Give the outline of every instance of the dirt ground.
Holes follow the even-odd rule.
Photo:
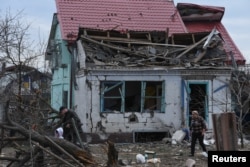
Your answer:
[[[166,144],[158,142],[154,143],[144,143],[138,144],[140,143],[132,144],[116,144],[115,147],[117,149],[118,153],[118,159],[122,160],[127,167],[176,167],[185,166],[186,160],[190,158],[191,158],[196,161],[196,167],[206,167],[207,165],[207,158],[206,158],[201,154],[201,150],[199,150],[198,144],[197,144],[195,156],[193,157],[189,157],[190,151],[190,146],[187,144],[182,144],[176,145]],[[155,158],[160,158],[161,162],[157,164],[150,163],[142,164],[137,164],[136,161],[136,155],[140,153],[144,155],[145,151],[145,150],[152,151],[156,153]],[[95,158],[100,166],[105,166],[105,165],[107,161],[107,157],[105,151],[105,149],[100,149],[100,145],[90,145],[89,147]],[[213,146],[207,146],[208,151],[209,150],[214,150]],[[149,154],[148,155],[148,159],[149,159],[153,158],[153,155]],[[104,152],[99,152],[102,150]]]
[[[207,167],[207,159],[201,154],[202,152],[197,142],[196,146],[195,157],[189,157],[190,149],[190,144],[185,143],[173,145],[171,143],[155,142],[149,143],[120,143],[115,144],[115,147],[118,152],[118,158],[124,165],[122,166],[131,167],[184,167],[187,160],[191,158],[196,161],[195,167]],[[107,144],[89,144],[88,147],[93,155],[95,160],[99,164],[95,167],[105,167],[107,162]],[[155,152],[155,158],[160,158],[161,162],[154,164],[153,163],[139,164],[136,163],[136,155],[140,153],[144,155],[145,151],[146,150]],[[13,152],[13,148],[8,148],[10,149],[5,148],[3,154],[8,155],[12,155],[14,156]],[[207,150],[209,151],[215,150],[215,145],[207,145]],[[244,149],[239,150],[250,150],[250,143],[246,144]],[[0,160],[0,167],[5,167],[6,162]],[[152,154],[148,154],[148,159],[154,158]],[[65,165],[58,165],[61,166],[65,167]],[[48,164],[44,166],[51,166]]]
[[[170,143],[164,144],[166,143],[157,142],[153,143],[144,143],[138,144],[140,143],[132,144],[116,144],[115,147],[118,152],[118,158],[127,164],[123,166],[132,167],[184,167],[187,160],[191,158],[196,161],[195,167],[207,167],[207,159],[201,154],[202,152],[198,143],[196,144],[195,157],[189,157],[190,151],[190,144],[185,143],[181,144],[173,145]],[[161,163],[155,164],[150,163],[142,164],[136,164],[136,156],[138,153],[143,154],[145,153],[145,150],[153,151],[156,153],[155,156],[156,158],[160,158]],[[99,149],[101,148],[99,144],[95,145],[88,146],[95,157],[100,167],[101,166],[105,166],[107,161],[107,155],[104,149]],[[206,147],[208,151],[212,151],[216,150],[215,145],[207,145]],[[241,150],[250,150],[250,143],[246,144],[244,149],[238,149]],[[148,159],[153,158],[153,156],[149,154]]]

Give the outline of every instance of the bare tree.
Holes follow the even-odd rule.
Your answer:
[[[227,89],[225,89],[226,93],[226,97],[224,98],[210,97],[211,101],[213,101],[213,107],[216,107],[220,109],[220,111],[225,112],[234,112],[236,116],[236,120],[238,136],[240,138],[241,148],[244,148],[244,135],[249,135],[250,121],[250,93],[249,95],[250,89],[250,72],[248,67],[247,66],[241,67],[236,67],[232,69],[231,74],[231,78],[225,81],[221,81]]]
[[[21,91],[22,80],[21,75],[23,65],[24,66],[28,66],[35,63],[33,62],[42,56],[42,50],[36,51],[37,46],[36,48],[34,45],[34,41],[30,41],[29,34],[29,32],[30,24],[26,23],[25,22],[22,15],[22,11],[14,15],[12,15],[10,11],[7,11],[4,18],[0,18],[0,58],[1,62],[18,67],[18,69],[16,73],[17,74],[18,88],[18,94],[20,97]],[[45,49],[43,45],[41,49]]]
[[[37,48],[36,46],[40,44],[40,46],[43,50],[45,45],[41,46],[41,41],[37,43],[36,43],[30,39],[29,32],[30,24],[25,22],[23,18],[22,11],[14,15],[12,15],[10,11],[7,11],[4,18],[0,18],[0,42],[1,60],[6,62],[7,63],[17,65],[29,65],[34,62],[34,60],[38,58],[40,56],[42,56],[41,50],[39,50],[39,54],[35,49]]]
[[[10,146],[14,144],[19,151],[15,158],[11,157],[0,157],[3,159],[11,161],[8,166],[21,166],[29,164],[32,166],[41,166],[41,164],[36,164],[39,158],[37,157],[43,157],[43,153],[49,154],[63,164],[67,164],[69,166],[77,166],[73,163],[83,166],[82,164],[93,164],[95,163],[91,155],[88,151],[69,142],[51,137],[57,125],[56,119],[60,119],[56,111],[50,106],[48,98],[44,98],[43,90],[38,88],[30,90],[30,85],[28,90],[24,89],[24,76],[29,75],[35,71],[35,76],[41,73],[35,68],[29,66],[35,63],[39,57],[44,55],[45,43],[40,40],[36,45],[34,41],[30,41],[29,32],[30,24],[28,24],[23,20],[22,11],[14,15],[7,11],[5,16],[0,15],[0,62],[15,67],[8,71],[9,68],[3,69],[0,77],[1,81],[6,83],[0,93],[2,104],[5,106],[4,111],[6,119],[0,123],[1,132],[0,139],[0,152],[6,146]],[[74,163],[66,161],[57,155],[62,153],[68,156]],[[24,149],[20,146],[24,144],[29,149]]]
[[[240,138],[241,144],[241,148],[245,147],[244,146],[244,133],[248,133],[245,131],[248,127],[250,122],[249,120],[249,116],[250,112],[249,113],[250,105],[250,93],[249,95],[250,88],[250,84],[249,71],[246,71],[246,68],[236,68],[232,73],[230,85],[230,87],[232,95],[232,99],[234,108],[237,118],[237,123],[238,133]]]

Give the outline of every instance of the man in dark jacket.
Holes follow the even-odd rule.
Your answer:
[[[75,112],[70,110],[67,108],[63,106],[61,108],[60,106],[59,113],[61,117],[62,115],[62,119],[63,133],[64,131],[63,135],[64,139],[65,139],[74,143],[76,143],[77,138],[76,133],[74,129],[72,120],[73,118],[76,126],[76,128],[80,131],[78,132],[82,132],[81,127],[82,124],[81,124],[80,120]]]

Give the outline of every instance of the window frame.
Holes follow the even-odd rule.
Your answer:
[[[120,113],[124,113],[125,111],[125,103],[126,93],[125,95],[126,89],[126,82],[140,82],[141,89],[140,94],[140,113],[145,113],[145,108],[144,110],[145,104],[145,100],[146,98],[157,99],[161,98],[160,103],[160,110],[154,110],[154,112],[163,113],[165,113],[165,89],[165,82],[164,80],[158,81],[151,81],[145,80],[147,81],[101,81],[100,98],[100,112],[105,113],[109,113],[109,111],[105,111],[104,109],[105,99],[112,98],[117,99],[121,99]],[[146,92],[147,84],[148,83],[150,82],[160,82],[162,83],[158,85],[161,85],[161,96],[158,96],[156,93],[156,96],[146,96]],[[119,90],[119,96],[115,96],[105,97],[105,93],[121,85],[121,90]],[[105,84],[111,84],[114,83],[114,85],[110,87],[105,86]],[[127,111],[125,112],[129,112],[131,111]],[[155,91],[158,91],[158,87],[157,90]],[[156,104],[157,106],[157,101]]]

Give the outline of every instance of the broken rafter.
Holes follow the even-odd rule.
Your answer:
[[[206,36],[196,43],[192,45],[186,50],[176,57],[176,58],[180,58],[181,57],[197,46],[201,44],[201,43],[205,41],[204,46],[203,44],[203,49],[206,50],[211,41],[212,37],[216,34],[218,33],[216,29],[214,28],[210,33],[210,34]],[[195,59],[195,62],[199,61],[202,57],[203,59],[204,54],[205,55],[203,51],[202,54],[199,55],[199,59],[198,57],[196,61]]]
[[[127,32],[127,37],[129,41],[130,38],[130,34],[131,33]],[[131,43],[128,43],[128,48],[131,48]]]
[[[202,60],[202,62],[209,62],[212,61],[210,62],[215,61],[224,60],[226,58],[222,57],[219,57],[221,58],[215,58]]]
[[[124,38],[110,37],[109,38],[101,36],[90,36],[88,35],[87,37],[82,35],[81,38],[86,39],[86,38],[91,40],[92,39],[105,41],[121,43],[128,43],[133,44],[144,45],[161,46],[177,47],[182,48],[187,48],[187,46],[185,45],[178,45],[163,43],[153,43],[148,40],[138,40],[129,38],[128,40],[128,38]]]
[[[184,55],[190,51],[203,42],[207,39],[209,35],[205,37],[196,43],[192,45],[187,49],[176,57],[176,58],[180,58]]]
[[[103,43],[92,39],[87,37],[82,36],[82,38],[90,42],[100,45],[105,46],[112,49],[118,50],[124,52],[128,52],[128,53],[132,52],[131,49],[127,49],[119,47],[113,46],[112,45]]]
[[[111,42],[127,42],[125,43],[138,42],[138,43],[151,42],[148,40],[139,39],[141,40],[134,39],[129,38],[131,37],[124,38],[112,37],[99,36],[91,35],[87,35],[89,36],[85,36],[83,37],[88,37],[92,39],[99,40],[105,40]]]
[[[148,39],[142,38],[136,38],[131,34],[127,33],[127,36],[123,35],[118,36],[114,37],[106,36],[96,36],[93,32],[91,36],[85,35],[81,35],[82,42],[84,43],[84,48],[86,51],[87,62],[90,63],[89,65],[95,64],[97,66],[124,66],[128,67],[141,66],[151,66],[156,65],[156,66],[179,65],[184,64],[186,66],[187,62],[192,63],[199,65],[207,65],[208,63],[204,64],[203,59],[214,58],[220,58],[221,55],[226,53],[218,52],[220,42],[215,35],[217,34],[216,28],[208,34],[206,33],[207,37],[203,35],[196,39],[202,39],[195,43],[194,33],[192,35],[191,42],[190,39],[182,45],[168,44],[166,40],[165,43],[159,43],[147,42],[150,36],[147,34]],[[210,66],[211,65],[221,65],[223,62],[211,62]],[[179,34],[182,36],[176,36],[180,39],[185,38],[187,34]],[[152,39],[157,40],[160,36],[152,36]],[[167,35],[167,31],[166,29],[165,35]],[[207,52],[207,48],[209,48],[209,52]]]
[[[168,44],[169,32],[169,28],[166,28],[165,35],[165,44]]]
[[[203,50],[199,52],[198,56],[192,61],[195,63],[196,63],[202,59],[205,55],[207,51],[207,47],[209,46],[212,40],[212,38],[214,35],[218,33],[215,28],[214,28],[209,35],[208,35],[206,40],[203,46]],[[215,47],[217,44],[215,41],[210,47]]]
[[[206,53],[206,49],[202,49],[204,50],[200,51],[196,58],[192,61],[195,63],[196,63],[202,59],[205,55]]]

